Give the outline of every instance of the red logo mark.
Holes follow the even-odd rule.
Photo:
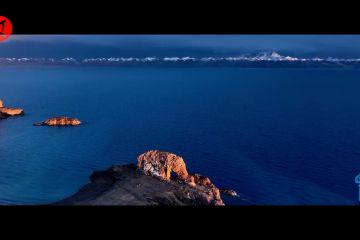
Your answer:
[[[0,16],[0,42],[5,40],[9,38],[12,32],[12,25],[11,21],[7,18],[3,16]]]

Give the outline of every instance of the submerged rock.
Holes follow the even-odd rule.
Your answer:
[[[51,118],[43,122],[37,123],[32,124],[35,126],[76,126],[81,124],[81,122],[80,120],[76,118],[64,117],[54,117],[56,118]]]
[[[91,182],[83,187],[74,195],[55,203],[58,205],[224,205],[220,195],[219,189],[211,182],[209,178],[198,174],[189,175],[186,169],[184,160],[180,157],[172,153],[153,150],[144,153],[139,156],[137,166],[133,164],[125,165],[116,165],[105,171],[95,171],[90,177]]]
[[[231,189],[220,189],[220,193],[226,195],[234,197],[238,197],[238,196],[237,192]]]
[[[23,115],[24,113],[23,109],[19,108],[14,108],[4,107],[3,102],[4,101],[0,100],[0,119],[3,119],[8,117],[17,116]]]

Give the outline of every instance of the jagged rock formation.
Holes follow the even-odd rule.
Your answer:
[[[161,179],[169,181],[173,174],[176,179],[184,182],[188,184],[193,187],[198,187],[207,192],[214,200],[219,202],[220,205],[223,204],[220,196],[220,192],[218,188],[214,185],[208,177],[197,174],[188,174],[185,163],[182,157],[180,157],[172,153],[155,150],[151,150],[141,154],[138,158],[138,169],[145,174],[161,178]]]
[[[23,109],[19,108],[14,108],[4,107],[3,102],[4,101],[0,100],[0,119],[3,119],[9,117],[23,115],[24,113]]]
[[[43,122],[38,123],[34,123],[34,126],[76,126],[81,124],[81,122],[80,120],[76,118],[64,117],[54,117],[56,118],[51,118]]]
[[[188,174],[184,160],[180,157],[172,153],[167,152],[163,152],[155,150],[151,150],[141,154],[138,158],[138,162],[137,164],[138,168],[148,175],[160,177],[165,180],[170,180],[172,172],[176,174],[179,179],[184,180],[188,179]]]
[[[219,189],[212,183],[209,178],[198,174],[190,174],[187,172],[184,160],[180,157],[172,153],[153,150],[144,153],[139,156],[137,166],[133,164],[120,166],[116,165],[105,171],[95,171],[90,177],[91,182],[80,189],[76,194],[53,204],[59,205],[225,205],[221,198]]]

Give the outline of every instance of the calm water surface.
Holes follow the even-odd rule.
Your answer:
[[[360,171],[360,70],[300,69],[247,69],[225,68],[144,68],[37,67],[33,68],[0,68],[0,96],[7,105],[24,108],[27,114],[23,117],[0,121],[0,204],[37,204],[53,202],[74,193],[87,182],[92,171],[106,169],[112,164],[135,163],[137,155],[147,150],[156,149],[170,151],[183,156],[190,172],[198,172],[210,177],[217,186],[233,188],[240,193],[241,198],[224,200],[229,204],[357,204],[358,189],[353,179]],[[82,126],[71,128],[35,127],[31,124],[58,115],[76,116],[84,122]]]

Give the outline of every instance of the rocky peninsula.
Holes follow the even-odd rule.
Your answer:
[[[104,171],[96,171],[90,175],[90,183],[81,188],[78,192],[71,196],[53,204],[58,205],[204,205],[221,206],[225,205],[221,198],[220,191],[211,181],[208,177],[198,174],[189,174],[186,168],[183,158],[172,153],[155,150],[151,150],[140,155],[137,160],[137,165],[133,164],[123,165],[115,165]]]
[[[16,108],[4,107],[3,101],[1,99],[0,102],[0,119],[4,119],[8,117],[19,116],[23,115],[24,114],[24,110],[20,108]]]
[[[77,126],[83,123],[80,120],[76,118],[72,118],[63,116],[64,117],[57,117],[51,118],[39,123],[35,123],[32,125],[37,126]]]

